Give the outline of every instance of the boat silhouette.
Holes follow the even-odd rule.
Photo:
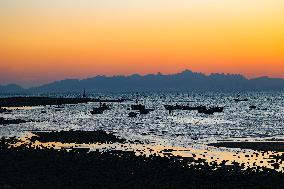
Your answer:
[[[133,104],[135,105],[131,105],[131,109],[135,111],[139,111],[140,114],[147,114],[151,112],[152,111],[154,111],[154,109],[149,109],[145,107],[147,106],[140,104]]]
[[[105,110],[110,110],[110,108],[107,104],[103,103],[102,105],[100,102],[100,106],[96,108],[93,108],[93,110],[89,112],[93,115],[98,114],[103,114]]]
[[[139,112],[141,114],[147,114],[151,112],[152,111],[154,111],[154,109],[149,109],[143,108],[145,109],[140,109]]]
[[[179,105],[175,104],[177,105],[164,105],[165,109],[170,111],[175,110],[198,110],[206,108],[205,106],[193,106],[183,105]]]
[[[234,99],[235,103],[236,102],[248,101],[248,99],[246,98],[244,99]]]
[[[258,108],[254,105],[252,105],[248,108],[252,109],[256,109]]]
[[[137,117],[138,113],[136,112],[131,112],[127,115],[130,117]]]
[[[218,113],[223,112],[224,107],[212,107],[210,108],[203,108],[198,110],[198,113],[209,114],[210,115],[211,114],[215,114],[213,113],[220,112]]]
[[[145,105],[139,104],[133,104],[135,105],[131,105],[131,109],[134,110],[141,110],[146,109]]]

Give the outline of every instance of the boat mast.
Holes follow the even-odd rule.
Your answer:
[[[87,98],[86,97],[85,87],[83,93],[83,98]]]

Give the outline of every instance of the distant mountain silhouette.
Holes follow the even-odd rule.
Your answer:
[[[10,84],[8,85],[4,85],[6,86],[0,85],[0,94],[7,93],[20,93],[24,92],[24,90],[21,86],[14,84]]]
[[[241,75],[235,74],[213,74],[207,75],[200,73],[193,72],[189,70],[186,70],[180,73],[168,75],[160,74],[151,74],[143,76],[136,74],[128,76],[115,76],[111,77],[103,76],[98,76],[81,80],[73,79],[69,79],[55,82],[26,90],[26,92],[41,92],[45,93],[54,92],[82,92],[84,88],[90,92],[135,92],[158,91],[183,91],[187,92],[194,91],[239,91],[256,90],[260,91],[267,90],[273,90],[275,91],[284,90],[284,79],[276,78],[261,77],[253,79],[248,79]]]

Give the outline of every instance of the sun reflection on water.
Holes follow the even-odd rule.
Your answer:
[[[32,133],[21,138],[18,143],[14,144],[13,147],[17,146],[24,145],[30,148],[39,149],[55,149],[59,150],[63,149],[67,150],[78,149],[85,149],[88,151],[102,151],[100,152],[117,150],[126,151],[133,151],[138,156],[142,155],[148,157],[151,155],[154,155],[164,157],[191,158],[202,164],[203,160],[209,164],[214,164],[232,166],[239,166],[243,169],[251,168],[256,170],[271,169],[276,170],[280,172],[284,172],[284,165],[283,161],[280,161],[278,157],[282,156],[284,153],[282,152],[277,152],[269,151],[265,152],[250,150],[233,149],[223,148],[218,148],[210,146],[198,144],[186,147],[170,146],[165,146],[152,144],[130,143],[89,143],[83,144],[73,143],[51,142],[43,142],[37,141],[31,142],[31,137],[34,136]]]

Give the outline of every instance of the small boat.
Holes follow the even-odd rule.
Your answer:
[[[258,108],[254,105],[253,105],[248,108],[252,109],[254,109]]]
[[[131,109],[134,110],[138,110],[140,114],[147,114],[151,111],[154,111],[154,109],[147,109],[145,105],[139,104],[133,104],[135,105],[131,105]]]
[[[172,110],[176,110],[177,109],[176,106],[170,105],[164,105],[165,109],[171,111]]]
[[[134,110],[139,110],[146,109],[145,105],[139,104],[134,104],[136,105],[131,105],[131,109]]]
[[[170,111],[175,110],[197,110],[207,108],[204,106],[196,106],[180,105],[164,105],[165,109]]]
[[[97,114],[103,114],[105,110],[110,110],[110,107],[104,103],[99,105],[101,106],[97,108],[93,108],[92,112],[91,110],[90,112],[92,115]]]
[[[224,108],[225,107],[214,107],[210,108],[210,109],[215,112],[220,112],[218,113],[223,112]]]
[[[214,114],[214,111],[210,109],[201,109],[197,111],[199,112],[197,113],[210,114]]]
[[[130,117],[137,117],[138,113],[136,112],[131,112],[127,115]]]
[[[208,108],[204,107],[206,108],[200,108],[198,111],[198,113],[209,114],[214,114],[216,112],[223,112],[224,107],[216,107]]]
[[[180,109],[185,110],[196,110],[201,109],[204,107],[202,106],[195,107],[187,106],[182,106],[182,108]]]
[[[141,114],[147,114],[151,112],[149,111],[154,111],[154,109],[140,109],[139,112]]]
[[[234,99],[235,102],[239,102],[248,101],[248,99],[246,98],[244,99]]]
[[[110,110],[111,108],[105,103],[102,104],[101,103],[99,108],[103,109],[104,110]]]
[[[104,108],[103,110],[100,106],[99,108],[93,108],[93,110],[89,112],[93,115],[96,114],[102,114],[104,112]]]

